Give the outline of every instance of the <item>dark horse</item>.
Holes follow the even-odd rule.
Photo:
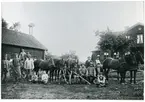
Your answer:
[[[46,73],[50,72],[50,81],[53,81],[53,78],[54,74],[53,76],[55,69],[56,71],[57,67],[55,67],[55,63],[53,61],[53,64],[51,59],[49,60],[35,60],[34,63],[34,72],[35,70],[37,74],[39,70],[40,69],[46,71]]]
[[[118,81],[119,79],[119,73],[121,77],[120,83],[125,83],[125,78],[127,70],[128,71],[130,71],[130,81],[132,84],[132,74],[134,71],[134,83],[136,83],[136,74],[138,66],[136,59],[136,54],[129,54],[131,55],[126,55],[121,59],[120,60],[112,58],[108,58],[104,60],[103,65],[103,69],[105,73],[106,79],[107,81],[108,79],[108,74],[111,68],[112,69],[113,69],[117,71],[118,77]]]
[[[63,78],[67,84],[71,84],[72,82],[72,78],[74,77],[74,73],[73,73],[78,66],[78,61],[77,61],[73,59],[70,60],[70,59],[64,61],[63,59],[63,64],[61,64],[62,66],[60,70],[60,75],[59,79],[60,77],[59,82],[59,84],[62,78]]]

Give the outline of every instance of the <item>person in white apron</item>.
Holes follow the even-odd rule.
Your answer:
[[[101,72],[101,69],[102,65],[99,59],[100,55],[97,55],[97,58],[95,64],[96,62],[96,70],[97,74]]]

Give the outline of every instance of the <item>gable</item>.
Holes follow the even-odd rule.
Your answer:
[[[2,31],[2,44],[6,44],[10,45],[21,46],[26,47],[39,49],[43,50],[47,50],[47,48],[38,41],[34,36],[28,34],[20,33],[22,32],[17,32],[12,30],[6,29],[3,28]]]
[[[140,24],[135,26],[134,26],[130,28],[127,32],[127,35],[133,35],[140,34],[144,34],[144,26]]]

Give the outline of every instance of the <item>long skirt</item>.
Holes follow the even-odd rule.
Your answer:
[[[17,82],[20,78],[21,80],[21,70],[20,66],[16,66],[18,67],[14,67],[14,73],[15,79]]]

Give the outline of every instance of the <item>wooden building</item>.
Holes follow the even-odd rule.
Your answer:
[[[126,34],[126,38],[129,39],[133,39],[134,41],[133,45],[135,46],[130,49],[133,51],[139,50],[137,51],[140,51],[144,56],[144,25],[140,23],[138,23],[134,25],[128,29],[127,30],[125,33]]]
[[[144,25],[140,23],[138,23],[128,28],[126,31],[120,32],[117,33],[117,32],[114,33],[118,35],[121,34],[125,34],[126,35],[126,39],[133,39],[134,43],[132,44],[135,46],[131,47],[131,51],[140,51],[143,55],[144,58]],[[103,51],[98,49],[99,50],[96,50],[92,51],[92,60],[96,60],[98,54],[99,56],[100,54],[100,60],[103,61],[104,60],[106,56],[111,56],[111,52],[110,51],[106,52]]]
[[[3,28],[2,29],[2,48],[1,52],[2,56],[5,54],[7,54],[11,56],[12,59],[13,57],[12,55],[15,53],[20,53],[22,48],[23,49],[24,49],[26,53],[29,52],[33,58],[42,59],[46,58],[44,57],[45,55],[45,51],[47,51],[47,48],[40,43],[33,35],[23,33],[11,30]]]
[[[98,55],[99,55],[99,58],[101,62],[103,62],[105,58],[110,57],[111,57],[111,52],[109,51],[104,52],[104,51],[97,49],[99,50],[96,50],[92,51],[92,55],[91,58],[94,62],[96,60]]]

